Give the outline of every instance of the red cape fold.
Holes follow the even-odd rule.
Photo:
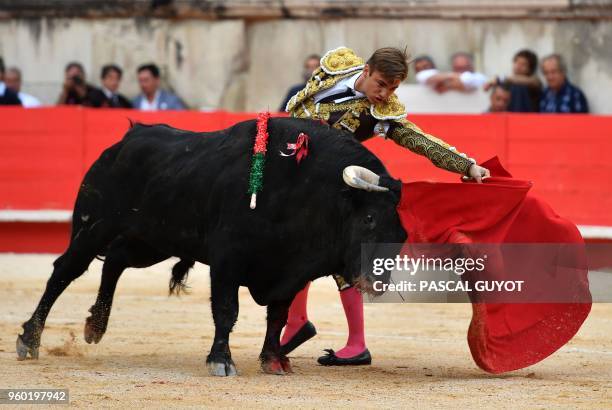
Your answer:
[[[543,243],[584,244],[583,238],[573,223],[557,215],[547,203],[527,193],[533,184],[529,181],[513,179],[496,157],[480,165],[489,169],[492,176],[481,185],[473,182],[461,183],[444,183],[416,182],[403,184],[401,199],[398,212],[404,228],[408,234],[408,243]],[[539,362],[553,353],[569,341],[576,333],[589,314],[591,307],[584,246],[569,247],[577,255],[569,255],[576,268],[570,274],[563,276],[563,283],[556,282],[554,286],[560,286],[575,290],[577,303],[472,303],[473,315],[468,331],[468,342],[473,359],[480,368],[490,373],[500,373],[523,368]]]

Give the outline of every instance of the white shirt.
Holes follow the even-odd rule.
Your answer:
[[[110,100],[115,94],[111,91],[105,87],[103,87],[101,88],[106,97]],[[143,98],[146,99],[146,98],[147,97]]]
[[[466,89],[471,90],[479,88],[488,80],[484,74],[477,72],[471,72],[467,71],[460,74],[459,78],[462,83]],[[426,69],[428,70],[423,70],[416,74],[415,79],[420,84],[425,85],[429,79],[434,75],[440,72],[438,69]]]
[[[317,103],[326,97],[331,95],[345,91],[348,88],[352,89],[355,95],[341,98],[334,100],[335,103],[339,103],[350,100],[364,97],[366,95],[355,89],[355,85],[356,81],[362,73],[364,71],[358,71],[355,75],[346,78],[339,81],[335,85],[328,89],[320,92],[316,94],[314,99],[315,103]]]
[[[463,84],[466,88],[471,90],[479,88],[484,85],[484,84],[488,79],[484,74],[477,72],[471,72],[467,71],[460,74],[460,79]]]
[[[144,95],[141,101],[139,109],[141,110],[148,111],[154,111],[158,110],[159,98],[159,90],[157,90],[155,94],[154,98],[152,102],[149,102],[148,98]]]
[[[429,69],[423,70],[417,73],[415,77],[417,82],[421,84],[425,85],[428,79],[434,75],[439,73],[439,69],[431,68],[433,69]]]
[[[18,92],[18,96],[22,103],[22,106],[26,108],[32,108],[41,107],[42,103],[35,97],[31,95],[22,92]]]
[[[22,104],[22,106],[27,108],[30,107],[38,107],[42,105],[39,100],[32,96],[31,95],[19,92],[17,94]],[[4,95],[6,91],[7,88],[4,82],[0,81],[0,96]]]

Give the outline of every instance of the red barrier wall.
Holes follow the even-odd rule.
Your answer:
[[[559,214],[569,218],[578,224],[612,226],[612,162],[608,159],[612,148],[612,116],[507,114],[503,115],[415,115],[408,117],[426,131],[445,140],[481,162],[497,154],[502,162],[515,177],[534,181],[533,193],[545,198]],[[198,131],[207,131],[225,128],[239,121],[256,117],[253,113],[145,112],[129,110],[98,110],[79,107],[62,107],[24,110],[20,108],[2,107],[0,114],[0,209],[71,209],[83,174],[104,149],[119,140],[128,129],[130,120],[148,123],[166,123],[176,127]],[[406,181],[422,180],[457,181],[457,176],[434,167],[427,159],[411,153],[389,141],[377,138],[367,141],[365,145],[383,160],[392,174]],[[14,235],[20,224],[0,224],[0,250],[27,250],[28,246],[15,246],[7,236],[9,229]],[[23,226],[22,234],[33,235],[32,226]],[[40,249],[38,244],[28,250]]]

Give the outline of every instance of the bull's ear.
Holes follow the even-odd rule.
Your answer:
[[[347,215],[350,214],[354,207],[355,195],[353,189],[343,184],[344,185],[340,190],[337,201],[335,201],[336,206],[338,207],[343,215]]]
[[[387,188],[398,195],[400,195],[401,194],[402,182],[391,177],[386,175],[381,175],[380,178],[379,185]]]

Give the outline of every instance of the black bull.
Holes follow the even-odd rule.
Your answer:
[[[333,273],[342,275],[350,283],[360,278],[360,243],[401,242],[406,238],[395,209],[400,197],[400,182],[391,178],[380,161],[349,134],[312,121],[295,119],[271,119],[268,125],[269,137],[263,190],[258,195],[256,209],[249,209],[250,195],[247,191],[256,127],[255,121],[245,121],[225,130],[209,133],[188,132],[161,125],[132,127],[121,141],[104,151],[87,173],[80,188],[73,213],[71,240],[68,249],[54,263],[54,269],[35,312],[23,325],[24,333],[17,338],[18,358],[37,357],[46,318],[54,302],[70,283],[81,275],[97,255],[105,256],[99,293],[84,327],[87,342],[98,342],[106,330],[116,284],[122,272],[129,267],[147,267],[173,256],[181,259],[173,269],[172,287],[179,285],[194,261],[210,265],[212,313],[215,325],[215,338],[206,362],[213,375],[235,375],[236,371],[229,349],[229,335],[237,318],[239,286],[247,286],[256,303],[267,306],[267,332],[260,357],[263,371],[282,374],[291,370],[288,359],[280,354],[280,333],[286,321],[288,308],[294,296],[307,282]],[[280,156],[302,131],[310,137],[309,154],[298,164],[293,157]],[[367,168],[380,177],[369,178],[347,177],[345,170],[350,165]]]

